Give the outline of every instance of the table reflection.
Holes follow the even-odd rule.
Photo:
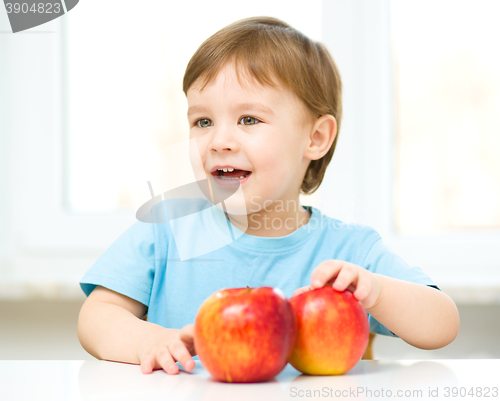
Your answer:
[[[421,390],[424,398],[432,386],[457,386],[459,382],[453,370],[445,364],[432,361],[362,361],[346,374],[338,376],[313,376],[302,374],[289,365],[276,377],[268,381],[260,383],[223,383],[215,381],[203,367],[200,362],[196,360],[196,366],[190,373],[181,369],[178,375],[168,375],[162,369],[147,375],[142,374],[138,365],[99,361],[85,361],[80,367],[78,375],[78,385],[80,394],[83,399],[130,400],[154,398],[164,389],[165,395],[174,396],[176,400],[187,400],[220,401],[222,395],[227,399],[234,399],[240,401],[249,401],[273,399],[306,398],[336,398],[364,400],[381,396],[381,391],[391,390],[394,395],[399,388],[404,391]]]

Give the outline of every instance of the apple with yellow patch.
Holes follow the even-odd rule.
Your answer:
[[[350,290],[339,292],[330,285],[305,292],[290,298],[290,302],[296,314],[297,320],[297,339],[289,363],[301,372],[312,375],[338,375],[346,372],[356,365],[363,355],[367,347],[369,336],[369,325],[367,315],[363,307]]]

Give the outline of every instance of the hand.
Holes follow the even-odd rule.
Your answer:
[[[342,291],[349,289],[353,291],[354,297],[360,301],[366,310],[371,308],[377,303],[380,293],[380,284],[376,274],[372,273],[361,267],[351,263],[339,260],[328,260],[320,263],[313,271],[311,275],[311,285],[297,289],[293,294],[294,296],[310,290],[328,285],[332,285],[335,290]]]
[[[160,330],[159,335],[155,338],[144,341],[139,350],[138,355],[141,365],[141,372],[147,374],[156,369],[162,369],[169,374],[177,374],[180,370],[174,361],[179,361],[186,370],[191,370],[196,366],[192,356],[196,355],[194,347],[194,325],[188,324],[181,329],[176,331],[173,336],[168,334],[174,330],[161,328],[168,331]]]

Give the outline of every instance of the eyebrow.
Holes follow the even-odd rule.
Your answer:
[[[244,110],[250,110],[268,114],[274,116],[276,116],[272,109],[259,103],[243,103],[234,105],[233,110],[237,111]],[[192,114],[198,112],[203,112],[207,110],[204,106],[193,106],[188,109],[187,117],[188,117]]]

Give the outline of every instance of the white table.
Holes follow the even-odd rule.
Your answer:
[[[145,400],[212,400],[216,401],[233,400],[241,401],[304,400],[423,400],[427,399],[462,400],[500,400],[500,359],[484,359],[480,360],[412,360],[390,361],[361,361],[347,374],[340,376],[310,376],[302,375],[289,365],[271,381],[253,384],[216,383],[198,360],[195,369],[190,373],[183,370],[173,377],[159,370],[147,375],[141,374],[139,366],[105,361],[0,361],[0,401],[29,400],[37,401],[104,400],[108,401]],[[466,394],[472,387],[475,397]],[[465,396],[452,397],[454,391]],[[484,396],[489,387],[489,397]],[[478,396],[480,388],[482,397]]]

